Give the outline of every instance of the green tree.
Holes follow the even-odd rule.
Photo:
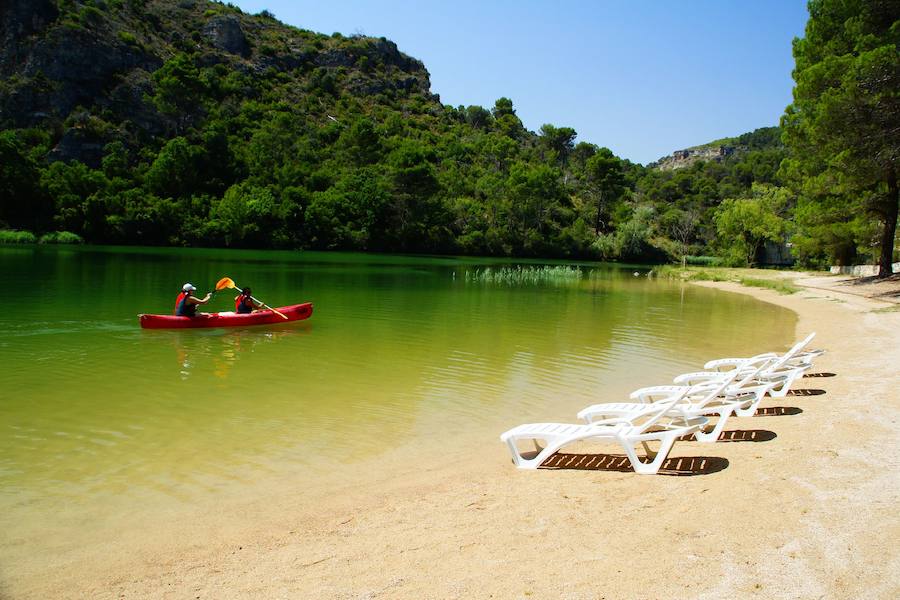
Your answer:
[[[477,129],[487,129],[493,121],[493,117],[490,111],[480,106],[470,105],[464,109],[465,111],[465,121],[471,126]]]
[[[263,245],[277,246],[279,244],[266,244],[276,230],[279,221],[278,200],[269,188],[243,183],[229,187],[222,199],[214,205],[210,214],[212,221],[224,236],[225,245],[235,247],[256,247]]]
[[[314,247],[324,249],[365,250],[384,250],[386,232],[390,226],[390,185],[376,167],[366,167],[341,178],[335,186],[323,192],[314,193],[306,211],[306,222],[311,243]]]
[[[519,139],[524,135],[525,131],[521,121],[514,111],[512,100],[503,97],[495,101],[495,107],[491,110],[495,121],[497,130],[504,135],[514,139]]]
[[[779,243],[784,241],[788,232],[788,222],[785,218],[791,199],[790,192],[786,189],[763,184],[754,184],[751,197],[727,199],[722,202],[715,212],[715,221],[718,237],[718,243],[730,263],[734,265],[752,265],[756,263],[757,257],[766,241]]]
[[[562,127],[558,128],[550,124],[543,124],[540,129],[540,141],[549,154],[546,158],[555,163],[561,166],[565,166],[574,147],[574,140],[577,135],[576,131],[572,128],[568,127]]]
[[[559,233],[562,225],[559,218],[561,208],[567,200],[562,184],[559,170],[545,165],[528,165],[524,163],[517,163],[511,168],[507,184],[507,193],[509,205],[509,225],[520,253],[527,255],[538,255],[552,253],[550,239]]]
[[[153,78],[155,89],[153,100],[157,107],[162,113],[175,118],[178,126],[178,132],[183,129],[202,102],[206,87],[191,57],[182,52],[175,55],[153,73]]]
[[[380,138],[372,121],[366,118],[360,118],[342,132],[338,141],[338,146],[344,150],[353,164],[360,167],[371,164],[377,161],[382,152]]]
[[[622,161],[607,148],[600,148],[586,161],[586,171],[589,184],[589,190],[596,199],[596,209],[594,223],[594,234],[598,235],[608,229],[608,220],[606,220],[611,204],[620,196],[625,182]]]
[[[650,205],[637,206],[630,216],[617,230],[615,235],[616,249],[620,258],[629,261],[640,260],[650,258],[656,258],[657,251],[651,247],[650,241],[655,232],[655,210]]]
[[[55,207],[54,221],[59,228],[81,235],[85,235],[91,241],[100,241],[96,234],[103,229],[98,219],[104,219],[101,207],[90,198],[105,189],[108,182],[102,171],[93,170],[77,160],[69,163],[57,162],[53,163],[41,173],[41,184],[48,196],[53,200]]]
[[[29,155],[13,131],[2,131],[0,135],[0,224],[38,231],[44,227],[52,212],[52,207],[40,185],[40,172],[36,161]]]
[[[149,190],[158,196],[176,198],[190,195],[197,188],[202,176],[198,168],[203,151],[201,147],[192,145],[185,137],[177,137],[172,139],[163,147],[145,175],[145,182]]]
[[[424,251],[435,251],[447,234],[450,216],[437,194],[440,188],[433,162],[436,157],[432,148],[416,140],[404,140],[387,158],[392,169],[393,191],[392,213],[394,248],[405,251],[415,250]]]
[[[872,217],[883,223],[880,245],[879,277],[890,276],[900,198],[897,181],[900,164],[900,5],[891,0],[810,0],[805,37],[794,40],[794,101],[782,119],[786,143],[793,151],[797,168],[806,176],[795,180],[801,193],[816,197],[814,177],[829,172],[840,181],[846,196],[856,202]]]

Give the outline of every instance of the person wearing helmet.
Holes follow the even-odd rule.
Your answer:
[[[262,308],[262,304],[254,298],[252,296],[251,288],[245,286],[242,290],[240,295],[235,298],[235,312],[239,314],[248,314],[253,312],[254,310]]]
[[[197,288],[188,282],[182,288],[182,292],[177,296],[175,307],[175,315],[193,317],[197,315],[196,310],[197,305],[206,304],[212,296],[209,291],[203,299],[198,298],[192,294]]]

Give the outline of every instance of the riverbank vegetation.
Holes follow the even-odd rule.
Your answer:
[[[651,272],[650,276],[668,279],[677,279],[685,281],[701,281],[732,282],[749,287],[755,287],[769,289],[785,294],[792,294],[800,291],[791,278],[785,276],[783,272],[754,270],[737,268],[683,267],[671,265],[661,265],[654,268]]]
[[[0,197],[0,226],[42,234],[63,229],[91,243],[346,250],[686,262],[686,256],[709,256],[716,265],[745,265],[796,260],[805,267],[891,259],[895,232],[897,148],[897,99],[896,62],[896,18],[875,2],[813,1],[806,37],[796,45],[798,88],[783,125],[713,142],[699,160],[643,166],[621,159],[600,145],[578,140],[573,128],[545,123],[536,133],[525,129],[510,98],[499,98],[492,107],[444,105],[431,91],[426,67],[383,38],[319,34],[283,25],[265,11],[252,16],[231,5],[205,1],[14,0],[7,17],[17,33],[0,55]],[[872,122],[852,136],[852,122],[836,118],[846,113]],[[67,56],[63,73],[56,58]]]
[[[83,244],[85,240],[76,234],[70,232],[64,231],[51,232],[45,233],[39,237],[29,231],[0,229],[0,244],[33,244],[37,243],[44,244]]]

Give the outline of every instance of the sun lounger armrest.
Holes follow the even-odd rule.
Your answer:
[[[620,416],[615,417],[610,417],[591,421],[590,420],[588,424],[592,426],[598,426],[602,429],[604,427],[608,427],[623,424],[627,425],[631,425],[631,419]]]
[[[659,411],[659,406],[652,404],[641,405],[636,403],[632,404],[601,404],[590,405],[578,412],[577,417],[591,425],[612,426],[622,424],[631,425],[636,418]]]
[[[712,371],[712,370],[725,372],[737,368],[744,368],[750,366],[756,366],[766,361],[770,361],[774,358],[777,358],[777,355],[773,353],[766,353],[751,357],[735,358],[723,358],[707,362],[704,366],[704,370]]]
[[[746,357],[742,358],[725,358],[709,361],[702,366],[705,370],[728,371],[738,367],[746,361]]]
[[[676,385],[661,385],[642,388],[636,390],[629,395],[631,399],[644,403],[651,403],[657,400],[669,397],[685,390],[686,386]]]
[[[761,399],[773,386],[777,385],[778,381],[767,381],[765,382],[755,383],[747,385],[730,386],[724,391],[727,397],[736,399],[746,397],[749,399],[751,396],[755,399]]]
[[[787,364],[783,365],[779,368],[773,369],[765,369],[760,374],[760,379],[796,377],[810,369],[812,365],[808,363],[795,364],[797,365]]]
[[[697,371],[699,372],[686,373],[678,376],[673,380],[675,384],[688,385],[694,385],[711,381],[713,381],[723,376],[723,373],[714,371]]]

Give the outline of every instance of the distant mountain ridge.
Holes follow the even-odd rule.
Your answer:
[[[736,137],[724,138],[693,147],[675,151],[670,155],[648,164],[647,167],[662,170],[673,170],[688,167],[699,161],[709,161],[722,162],[731,157],[737,158],[751,151],[761,150],[780,149],[784,148],[781,138],[781,128],[776,126],[760,128]]]
[[[284,102],[304,102],[310,87],[344,89],[358,96],[416,96],[440,109],[439,97],[431,94],[429,74],[421,62],[400,52],[394,43],[383,38],[328,36],[284,25],[265,11],[250,16],[234,6],[201,0],[58,0],[4,0],[0,9],[0,129],[39,127],[65,131],[50,157],[59,160],[78,160],[92,166],[98,166],[104,144],[114,139],[129,141],[136,146],[151,137],[182,129],[202,119],[203,109],[199,103],[184,102],[167,115],[151,99],[158,86],[151,75],[181,51],[196,57],[196,67],[232,71],[254,77],[282,77],[295,83],[285,87]]]
[[[775,147],[777,128],[768,128],[682,152],[680,161],[722,156],[679,170],[649,169],[618,157],[606,147],[577,139],[575,128],[544,123],[536,133],[525,128],[510,98],[498,98],[492,107],[444,105],[432,91],[426,67],[385,38],[320,34],[283,24],[266,10],[251,15],[232,5],[209,0],[3,0],[0,9],[0,231],[19,241],[21,231],[93,243],[366,251],[544,257],[580,257],[654,262],[689,254],[703,255],[717,243],[714,217],[720,202],[749,195],[754,183],[776,184],[784,152]]]

